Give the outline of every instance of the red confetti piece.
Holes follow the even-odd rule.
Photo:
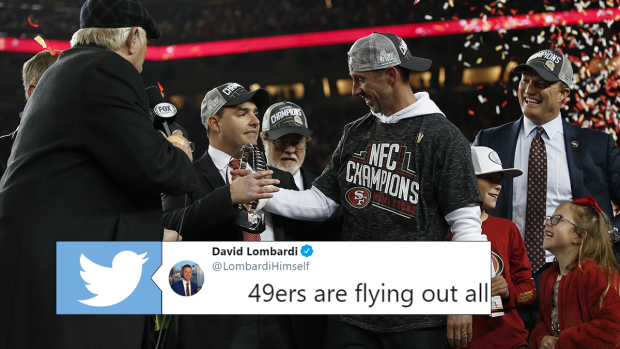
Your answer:
[[[483,85],[479,85],[476,89],[477,90],[481,90],[483,87]]]
[[[514,15],[515,15],[519,12],[515,9],[511,9],[510,12]]]
[[[503,108],[507,105],[508,101],[507,100],[502,103],[502,108]]]
[[[29,16],[28,18],[28,21],[30,25],[36,28],[40,27],[39,26],[38,24],[34,24],[31,20]]]
[[[472,85],[472,83],[470,79],[468,79],[468,84],[471,85]]]
[[[473,6],[469,9],[472,11],[473,11],[477,8],[474,6]]]
[[[52,49],[52,47],[51,46],[47,46],[47,50],[49,51],[52,56],[57,56],[62,55],[62,52],[61,51]]]
[[[499,36],[503,39],[503,34],[500,32],[498,32]]]
[[[504,15],[504,12],[502,10],[498,10],[497,13],[502,16]]]
[[[164,89],[158,81],[158,85],[161,93],[162,92],[163,92]]]
[[[414,5],[418,3],[420,0],[415,0]]]
[[[529,15],[533,15],[535,11],[534,10],[530,10],[528,13]]]
[[[474,115],[474,111],[472,110],[468,110],[469,115],[473,115],[472,116]]]

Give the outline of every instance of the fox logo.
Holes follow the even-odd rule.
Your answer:
[[[355,208],[363,208],[367,206],[370,201],[370,194],[369,190],[363,187],[356,187],[349,190],[346,194],[346,199],[349,204]]]

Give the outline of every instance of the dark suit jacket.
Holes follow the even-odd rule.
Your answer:
[[[620,216],[614,218],[611,202],[620,203],[620,152],[611,136],[602,132],[590,129],[576,127],[563,120],[564,140],[567,158],[573,198],[594,197],[604,212],[613,220],[616,227],[620,227]],[[497,127],[480,131],[473,145],[478,146],[486,146],[495,150],[498,154],[505,168],[514,167],[515,152],[518,136],[522,126],[523,117],[519,120]],[[512,220],[513,180],[502,180],[502,192],[498,199],[496,209],[487,211],[491,215]]]
[[[175,194],[194,191],[198,186],[198,181],[187,156],[164,139],[150,122],[147,97],[141,78],[134,66],[117,54],[96,46],[77,46],[63,52],[58,61],[45,72],[25,108],[7,170],[0,183],[0,270],[11,270],[4,275],[4,285],[30,285],[26,287],[0,287],[0,348],[140,348],[141,344],[149,345],[150,341],[143,342],[143,336],[152,326],[145,316],[56,316],[56,241],[162,240],[163,224],[160,192]]]
[[[11,152],[14,141],[17,134],[17,130],[9,134],[1,137],[0,138],[0,178],[2,177],[7,168],[8,162]]]
[[[182,296],[186,296],[186,291],[183,286],[183,281],[181,280],[172,284],[171,287],[173,291]],[[190,281],[190,295],[194,296],[197,292],[197,284],[193,282]]]
[[[230,195],[230,190],[207,152],[199,160],[192,163],[200,182],[200,189],[185,198],[185,195],[178,196],[162,195],[165,225],[169,229],[179,231],[181,220],[185,211],[183,226],[180,231],[184,241],[243,241],[242,232],[233,227],[234,210]],[[201,347],[228,349],[234,336],[239,315],[200,315],[198,316],[179,316],[176,349]],[[326,322],[326,316],[290,316],[293,331],[299,349],[318,349],[322,348]],[[272,214],[275,241],[297,241],[318,240],[310,232],[300,228],[300,222]],[[270,167],[274,171],[272,178],[280,180],[280,188],[297,189],[292,174]]]

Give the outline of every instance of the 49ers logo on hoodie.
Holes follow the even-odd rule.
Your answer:
[[[370,201],[370,193],[368,189],[361,187],[355,187],[348,190],[346,194],[346,199],[349,204],[355,208],[363,208],[367,206]]]
[[[378,208],[409,219],[416,215],[420,189],[418,176],[413,168],[412,147],[405,144],[401,141],[371,141],[366,148],[358,153],[354,153],[345,166],[345,180],[355,186],[347,191],[345,197],[347,202],[354,208],[363,208],[370,205]]]

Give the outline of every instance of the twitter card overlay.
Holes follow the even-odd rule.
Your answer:
[[[57,242],[57,314],[161,314],[161,290],[152,282],[151,277],[161,265],[162,259],[162,242]]]
[[[438,314],[491,314],[491,299],[490,284],[492,265],[490,242],[280,242],[57,242],[57,314]]]
[[[490,242],[280,242],[164,242],[162,265],[152,278],[162,291],[162,314],[491,314],[491,298],[490,285],[492,263]],[[172,289],[171,271],[178,262],[188,259],[200,267],[203,277],[200,289],[189,297]]]

